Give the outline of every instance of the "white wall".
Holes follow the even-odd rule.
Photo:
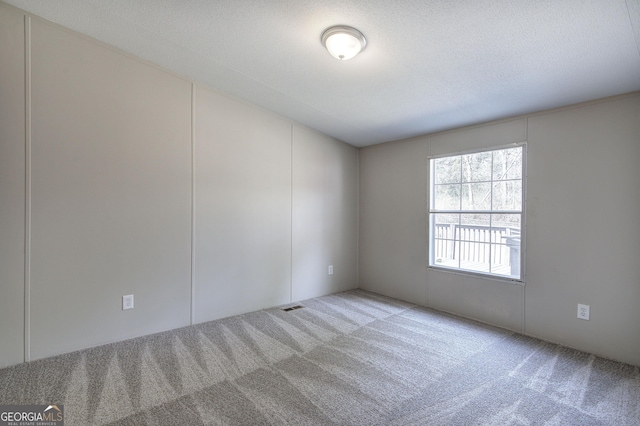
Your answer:
[[[33,18],[31,22],[31,150],[30,335],[32,359],[182,326],[189,324],[191,221],[191,148],[190,83],[139,63],[111,50],[99,47],[91,41]],[[135,294],[135,310],[121,312],[121,295]]]
[[[23,15],[0,5],[0,205],[0,366],[18,363],[24,359],[24,259],[25,222],[25,96],[24,19]]]
[[[195,307],[195,323],[354,288],[357,281],[357,150],[346,144],[306,128],[269,112],[197,86],[195,94]],[[334,276],[328,276],[327,266],[334,265]]]
[[[128,338],[352,288],[357,285],[357,150],[274,114],[199,86],[85,37],[33,17],[0,2],[0,136],[0,267],[0,367]],[[121,310],[121,296],[135,294],[135,309]],[[336,276],[327,277],[325,262],[336,264]],[[310,181],[316,182],[313,199],[308,198]],[[25,73],[25,51],[32,70]],[[322,232],[306,226],[322,224]]]
[[[357,224],[357,182],[358,176],[357,151],[350,146],[299,125],[293,125],[293,152],[292,223],[293,228],[292,253],[292,300],[300,300],[351,289],[357,281]],[[334,275],[328,276],[328,265],[333,265]]]
[[[640,93],[504,121],[365,148],[360,151],[360,287],[518,331],[572,347],[640,366],[640,310],[634,308],[640,298],[640,275],[637,267],[640,251],[640,223],[637,219],[640,201]],[[427,159],[429,155],[442,154],[527,141],[528,158],[525,286],[494,280],[427,269]],[[591,305],[591,320],[585,321],[576,318],[578,303]]]
[[[640,94],[363,149],[359,151],[281,117],[198,86],[86,38],[31,17],[25,26],[32,45],[25,44],[24,13],[0,3],[0,280],[0,367],[64,352],[355,287],[359,269],[360,287],[474,318],[640,366],[640,311],[634,307],[640,297],[640,280],[636,265],[640,248],[640,167]],[[427,270],[427,155],[528,140],[528,174],[526,286]],[[591,304],[591,321],[576,319],[576,303]],[[122,312],[121,295],[135,293],[136,309]],[[326,275],[327,264],[334,264],[335,275]]]
[[[525,305],[527,333],[634,364],[640,366],[640,274],[639,270],[640,246],[640,93],[630,97],[537,116],[529,119],[528,196],[527,218],[528,224],[527,281]],[[576,320],[576,303],[591,305],[591,320]]]
[[[427,194],[425,183],[427,178],[427,145],[420,139],[405,142],[381,144],[360,150],[359,269],[359,278],[360,286],[369,290],[422,305],[426,303],[426,280],[425,255],[427,248],[427,229],[425,221],[425,213]]]
[[[195,115],[196,198],[195,221],[195,321],[200,322],[289,302],[291,293],[291,125],[288,121],[264,111],[198,87],[196,92]]]

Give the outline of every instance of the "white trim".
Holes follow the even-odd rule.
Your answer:
[[[523,212],[520,210],[444,210],[430,209],[428,213],[439,214],[520,214]],[[462,185],[466,184],[471,182],[463,182]],[[514,181],[520,181],[520,179],[514,179]],[[475,181],[470,183],[476,183]]]
[[[479,153],[497,151],[522,146],[526,146],[527,141],[521,141],[519,142],[500,145],[477,148],[470,150],[456,151],[449,153],[443,154],[429,155],[427,160],[449,157]]]
[[[360,149],[357,149],[356,154],[356,265],[355,284],[356,288],[360,288],[360,221],[360,156]]]
[[[528,146],[526,142],[522,144],[523,148],[522,153],[522,181],[521,194],[522,198],[521,205],[522,210],[521,217],[521,234],[520,238],[521,242],[520,247],[520,253],[521,257],[520,262],[520,278],[523,283],[527,280],[525,279],[526,271],[526,229],[526,220],[527,190],[526,191],[528,177],[527,174],[527,158]]]
[[[294,283],[293,280],[294,276],[293,272],[294,266],[294,256],[293,252],[294,238],[294,166],[294,127],[293,123],[290,123],[290,272],[290,292],[289,303],[293,303],[293,287]]]
[[[490,280],[503,282],[525,286],[525,282],[521,280],[505,276],[485,273],[463,269],[442,267],[433,265],[426,268],[429,270],[448,273],[465,276],[468,276]]]
[[[31,198],[32,194],[31,179],[31,150],[32,146],[31,117],[31,24],[29,15],[25,15],[24,20],[24,32],[25,88],[25,219],[24,242],[24,361],[29,362],[31,358],[30,353],[30,287],[31,283],[30,278],[31,256]]]
[[[196,284],[195,281],[196,274],[195,255],[196,217],[196,164],[195,141],[195,119],[196,97],[196,85],[191,82],[191,157],[191,277],[190,318],[190,324],[192,325],[196,322],[195,317]]]

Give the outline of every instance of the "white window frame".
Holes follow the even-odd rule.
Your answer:
[[[494,280],[505,281],[523,285],[525,281],[526,235],[526,213],[527,149],[527,142],[511,144],[457,152],[429,156],[427,163],[429,181],[428,188],[428,207],[427,217],[429,241],[428,240],[427,268],[457,274],[477,276]],[[434,208],[435,202],[435,171],[432,166],[433,160],[441,158],[453,157],[486,152],[498,151],[522,146],[522,170],[521,211],[467,210],[438,210]],[[435,241],[433,215],[438,214],[468,214],[520,214],[521,219],[520,224],[520,276],[516,277],[493,273],[470,270],[458,267],[442,266],[435,263]]]

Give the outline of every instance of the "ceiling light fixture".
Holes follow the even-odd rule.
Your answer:
[[[325,30],[321,37],[322,43],[327,49],[332,56],[340,60],[347,60],[352,58],[362,51],[365,47],[367,42],[363,34],[356,29],[348,26],[334,26]]]

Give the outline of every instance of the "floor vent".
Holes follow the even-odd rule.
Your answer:
[[[287,312],[303,308],[303,306],[299,305],[295,305],[297,306],[287,307],[289,308],[284,308],[283,311]]]

